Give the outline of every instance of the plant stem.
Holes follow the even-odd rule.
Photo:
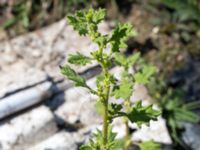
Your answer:
[[[103,128],[103,145],[105,150],[106,150],[108,137],[108,98],[104,103],[104,113]]]
[[[125,129],[126,127],[125,131],[126,130],[125,134],[126,132],[125,137],[125,145],[124,150],[128,150],[129,149],[130,141],[130,135],[128,123],[128,119],[126,117],[124,122],[125,124]],[[130,112],[131,104],[130,99],[127,99],[124,104],[125,106],[126,111],[129,112]]]
[[[126,129],[125,142],[125,149],[123,150],[128,150],[129,148],[130,132],[129,131],[128,121],[126,117],[125,119],[125,125]]]
[[[105,91],[104,102],[103,100],[104,104],[104,113],[103,128],[103,144],[104,150],[107,150],[108,132],[108,126],[109,122],[108,117],[108,104],[110,89],[110,82],[107,80],[109,75],[108,70],[109,69],[105,66],[103,67],[103,71],[104,73],[106,78],[105,79]]]

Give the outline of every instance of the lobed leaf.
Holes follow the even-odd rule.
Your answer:
[[[86,80],[82,77],[79,75],[72,69],[67,65],[63,66],[61,66],[61,73],[66,76],[69,80],[72,80],[75,84],[75,86],[78,86],[87,87],[86,82]]]
[[[140,84],[145,84],[149,83],[149,81],[151,77],[156,71],[156,67],[149,65],[145,65],[141,72],[137,72],[137,73],[133,75],[136,82]]]
[[[83,55],[78,52],[75,54],[73,54],[69,55],[68,62],[72,64],[81,65],[85,65],[91,63],[91,58]]]
[[[147,141],[140,143],[139,146],[141,150],[161,150],[161,144],[157,143],[153,141]]]
[[[125,100],[129,98],[130,98],[131,94],[132,96],[133,90],[133,83],[127,80],[122,80],[122,81],[118,88],[113,91],[113,95],[118,99],[119,98],[123,98]]]
[[[137,52],[132,55],[128,57],[127,62],[129,67],[132,67],[134,64],[135,66],[135,64],[140,58],[140,54],[141,53]]]
[[[142,106],[142,102],[140,101],[138,101],[133,107],[131,111],[127,116],[131,122],[136,123],[139,127],[143,124],[147,124],[148,125],[151,119],[152,120],[157,120],[157,118],[161,113],[161,111],[160,110],[156,110],[152,108],[152,105],[146,106]]]
[[[69,24],[73,26],[74,30],[78,31],[80,35],[86,35],[88,33],[87,24],[86,20],[85,19],[83,11],[79,11],[73,16],[69,16],[67,17],[68,21]]]
[[[115,60],[116,64],[120,65],[121,66],[125,66],[126,68],[127,64],[127,59],[122,53],[118,52],[116,53],[115,54]]]
[[[113,30],[112,35],[110,39],[111,46],[111,50],[114,52],[119,52],[120,47],[121,48],[125,48],[127,47],[126,43],[125,43],[128,38],[129,37],[135,35],[135,33],[137,32],[133,31],[132,25],[130,24],[120,24]]]
[[[94,136],[90,142],[88,144],[84,145],[81,146],[80,150],[101,150],[105,149],[103,147],[103,138],[102,131],[101,131],[97,129],[97,131],[94,135]],[[112,128],[110,125],[108,128],[108,138],[107,145],[106,149],[111,150],[121,150],[123,149],[118,147],[122,146],[119,141],[115,139],[117,134],[113,132],[112,133]]]
[[[92,18],[93,22],[95,22],[97,25],[99,23],[105,18],[106,14],[106,10],[104,9],[100,9],[102,8],[99,9],[95,11],[93,11],[91,12],[93,16]]]
[[[93,32],[97,30],[97,25],[105,18],[106,12],[105,14],[105,9],[99,9],[95,11],[95,10],[91,8],[92,9],[86,10],[77,11],[77,13],[76,14],[72,16],[68,16],[67,19],[69,24],[73,26],[74,30],[78,31],[80,35],[85,35],[92,32],[92,34],[96,34],[94,33]]]
[[[138,52],[132,55],[127,58],[126,58],[124,54],[118,52],[116,53],[115,54],[115,60],[116,64],[117,64],[126,68],[133,67],[131,66],[135,65],[135,63],[139,60],[140,56],[140,53]]]

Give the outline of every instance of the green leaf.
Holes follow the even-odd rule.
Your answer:
[[[1,26],[6,29],[9,28],[17,23],[17,19],[16,18],[13,18],[6,20]]]
[[[194,113],[193,112],[183,108],[176,108],[174,112],[175,118],[176,120],[181,121],[191,122],[196,123],[200,121],[200,116]]]
[[[92,139],[93,140],[89,140],[91,141],[86,145],[81,146],[82,149],[80,150],[101,150],[105,149],[103,147],[103,138],[102,131],[101,131],[97,129],[97,131],[94,135]],[[116,139],[115,140],[117,134],[113,132],[112,131],[112,127],[110,126],[108,126],[108,130],[107,137],[108,138],[107,145],[106,149],[111,150],[123,150],[121,149],[115,149],[115,148],[120,146],[119,140],[118,142]]]
[[[22,18],[22,22],[24,27],[27,28],[29,27],[30,23],[30,22],[29,18],[27,14],[24,14]]]
[[[142,102],[140,101],[138,101],[134,106],[129,114],[127,114],[127,116],[131,122],[136,123],[139,127],[143,124],[147,124],[148,125],[151,119],[152,120],[157,120],[157,118],[161,113],[161,111],[160,110],[156,110],[152,108],[152,105],[144,106],[142,106]]]
[[[161,150],[161,144],[157,143],[156,143],[153,141],[146,141],[141,143],[140,142],[139,146],[141,150]]]
[[[127,80],[122,80],[122,81],[119,87],[113,91],[113,95],[118,99],[119,98],[123,98],[125,100],[129,98],[130,98],[131,94],[132,96],[133,90],[133,83]]]
[[[104,36],[99,36],[94,39],[94,42],[98,43],[96,44],[103,46],[101,45],[106,45],[106,44],[108,41],[108,36],[106,35],[102,35]]]
[[[66,76],[69,80],[72,80],[75,84],[75,86],[78,86],[87,87],[86,82],[86,80],[82,77],[79,75],[72,69],[67,65],[60,67],[61,69],[61,73]]]
[[[110,150],[124,150],[125,144],[125,140],[123,139],[116,139],[114,144],[112,145],[112,149]]]
[[[175,10],[175,13],[180,21],[193,20],[197,21],[198,22],[199,22],[200,12],[200,8],[198,4],[195,3],[198,1],[194,0],[196,1],[186,0],[162,0],[163,4],[170,8]]]
[[[90,34],[93,36],[97,34],[97,33],[94,32],[97,31],[97,26],[105,17],[105,9],[99,9],[95,11],[95,10],[91,8],[92,9],[86,10],[78,11],[75,15],[67,17],[68,21],[68,23],[74,27],[74,30],[78,31],[80,35],[85,35],[89,33]]]
[[[91,58],[83,55],[78,52],[75,54],[73,54],[69,55],[68,62],[72,64],[81,65],[85,65],[91,63]]]
[[[67,19],[69,24],[73,26],[74,30],[78,31],[80,35],[86,35],[88,33],[87,22],[85,16],[84,11],[79,11],[73,16],[68,16]]]
[[[128,38],[129,37],[135,35],[136,32],[134,32],[132,27],[131,24],[124,24],[122,25],[120,24],[113,30],[112,35],[110,39],[111,46],[111,50],[114,52],[119,52],[120,47],[121,48],[125,48],[127,47],[126,43],[125,43]]]
[[[118,104],[112,103],[109,105],[109,113],[110,115],[114,115],[121,111],[122,109],[122,104]]]
[[[93,19],[92,17],[93,23],[94,21],[97,25],[99,23],[105,18],[106,14],[106,10],[105,9],[101,9],[101,8],[97,10],[92,12],[93,14]]]
[[[123,54],[118,52],[116,53],[115,54],[115,60],[116,64],[117,64],[126,68],[132,67],[134,64],[135,66],[135,64],[140,58],[140,53],[138,52],[128,57],[128,58],[124,56],[126,55]]]
[[[128,57],[127,62],[129,67],[132,67],[134,64],[135,66],[135,64],[140,58],[140,53],[138,52]]]
[[[121,53],[117,52],[116,54],[115,52],[115,61],[117,65],[118,63],[118,65],[126,67],[127,65],[127,58]]]
[[[141,84],[145,84],[149,83],[149,81],[151,77],[156,71],[156,67],[149,65],[145,65],[141,72],[136,72],[138,73],[134,74],[134,78],[137,83]]]
[[[80,150],[93,150],[92,147],[91,147],[88,145],[82,145],[80,148]]]

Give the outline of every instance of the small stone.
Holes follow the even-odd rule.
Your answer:
[[[185,143],[193,149],[191,150],[200,150],[200,126],[199,124],[185,123],[184,122],[184,126],[185,130],[182,135],[182,137]]]
[[[0,126],[0,134],[1,132],[0,141],[0,149],[5,150],[23,150],[27,148],[29,146],[48,137],[57,131],[57,127],[54,121],[54,119],[53,115],[48,108],[44,106],[40,106],[40,107],[34,109],[24,114],[19,116]]]
[[[47,79],[47,74],[44,72],[40,70],[35,69],[30,67],[22,61],[19,61],[8,67],[4,67],[3,69],[0,73],[1,78],[0,79],[0,98],[6,95],[6,94],[14,92],[20,89],[24,89],[27,87],[31,86]]]
[[[65,92],[65,98],[66,100],[64,104],[55,111],[56,115],[64,120],[68,123],[74,124],[75,123],[78,121],[80,121],[85,125],[95,124],[99,122],[99,117],[96,112],[95,107],[95,97],[89,93],[88,92],[87,90],[83,88],[79,88],[75,87],[70,89]]]
[[[152,121],[151,120],[150,125],[149,127],[145,126],[141,126],[143,127],[137,130],[137,131],[133,133],[132,138],[133,141],[142,141],[155,140],[153,141],[165,144],[172,144],[172,141],[170,137],[169,133],[167,129],[165,120],[159,116],[158,121]]]
[[[63,131],[60,132],[56,134],[51,137],[50,137],[38,144],[28,149],[29,150],[48,150],[46,149],[51,150],[75,150],[79,149],[77,147],[77,143],[76,145],[75,140],[71,134],[67,132]]]

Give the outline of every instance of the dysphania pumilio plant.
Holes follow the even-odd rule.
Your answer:
[[[74,30],[78,31],[81,36],[88,36],[92,41],[98,45],[98,49],[90,53],[90,56],[86,56],[78,52],[74,54],[68,56],[68,62],[75,65],[83,66],[88,64],[96,60],[102,69],[102,73],[97,77],[96,82],[96,89],[93,89],[88,86],[85,79],[79,75],[68,65],[61,66],[61,73],[74,82],[75,86],[80,86],[86,88],[93,94],[98,95],[97,103],[99,103],[103,106],[101,107],[103,114],[103,125],[102,130],[97,130],[93,137],[87,145],[84,145],[79,149],[84,150],[121,150],[118,146],[117,148],[118,142],[115,137],[116,137],[116,133],[113,134],[111,124],[114,118],[120,117],[124,118],[127,125],[129,121],[135,123],[139,126],[143,124],[149,124],[149,120],[156,120],[160,114],[160,110],[154,110],[151,105],[147,106],[143,106],[141,101],[139,101],[135,104],[131,105],[130,98],[133,92],[133,88],[135,83],[145,84],[149,82],[149,79],[154,72],[155,72],[155,68],[149,65],[146,65],[139,70],[134,74],[130,73],[129,70],[139,59],[139,53],[136,54],[127,58],[122,54],[120,52],[120,48],[127,48],[126,41],[130,36],[134,36],[136,32],[135,32],[130,24],[118,24],[114,30],[109,34],[101,34],[98,30],[98,24],[104,20],[106,13],[104,9],[95,10],[91,8],[92,9],[79,11],[73,16],[68,16],[68,23],[73,26]],[[120,79],[117,79],[109,70],[112,61],[114,64],[124,68]],[[109,101],[110,97],[116,97],[116,103],[119,98],[124,100],[123,104],[114,103]],[[128,147],[130,138],[129,140],[127,136],[126,148]],[[110,46],[109,51],[105,49]]]

